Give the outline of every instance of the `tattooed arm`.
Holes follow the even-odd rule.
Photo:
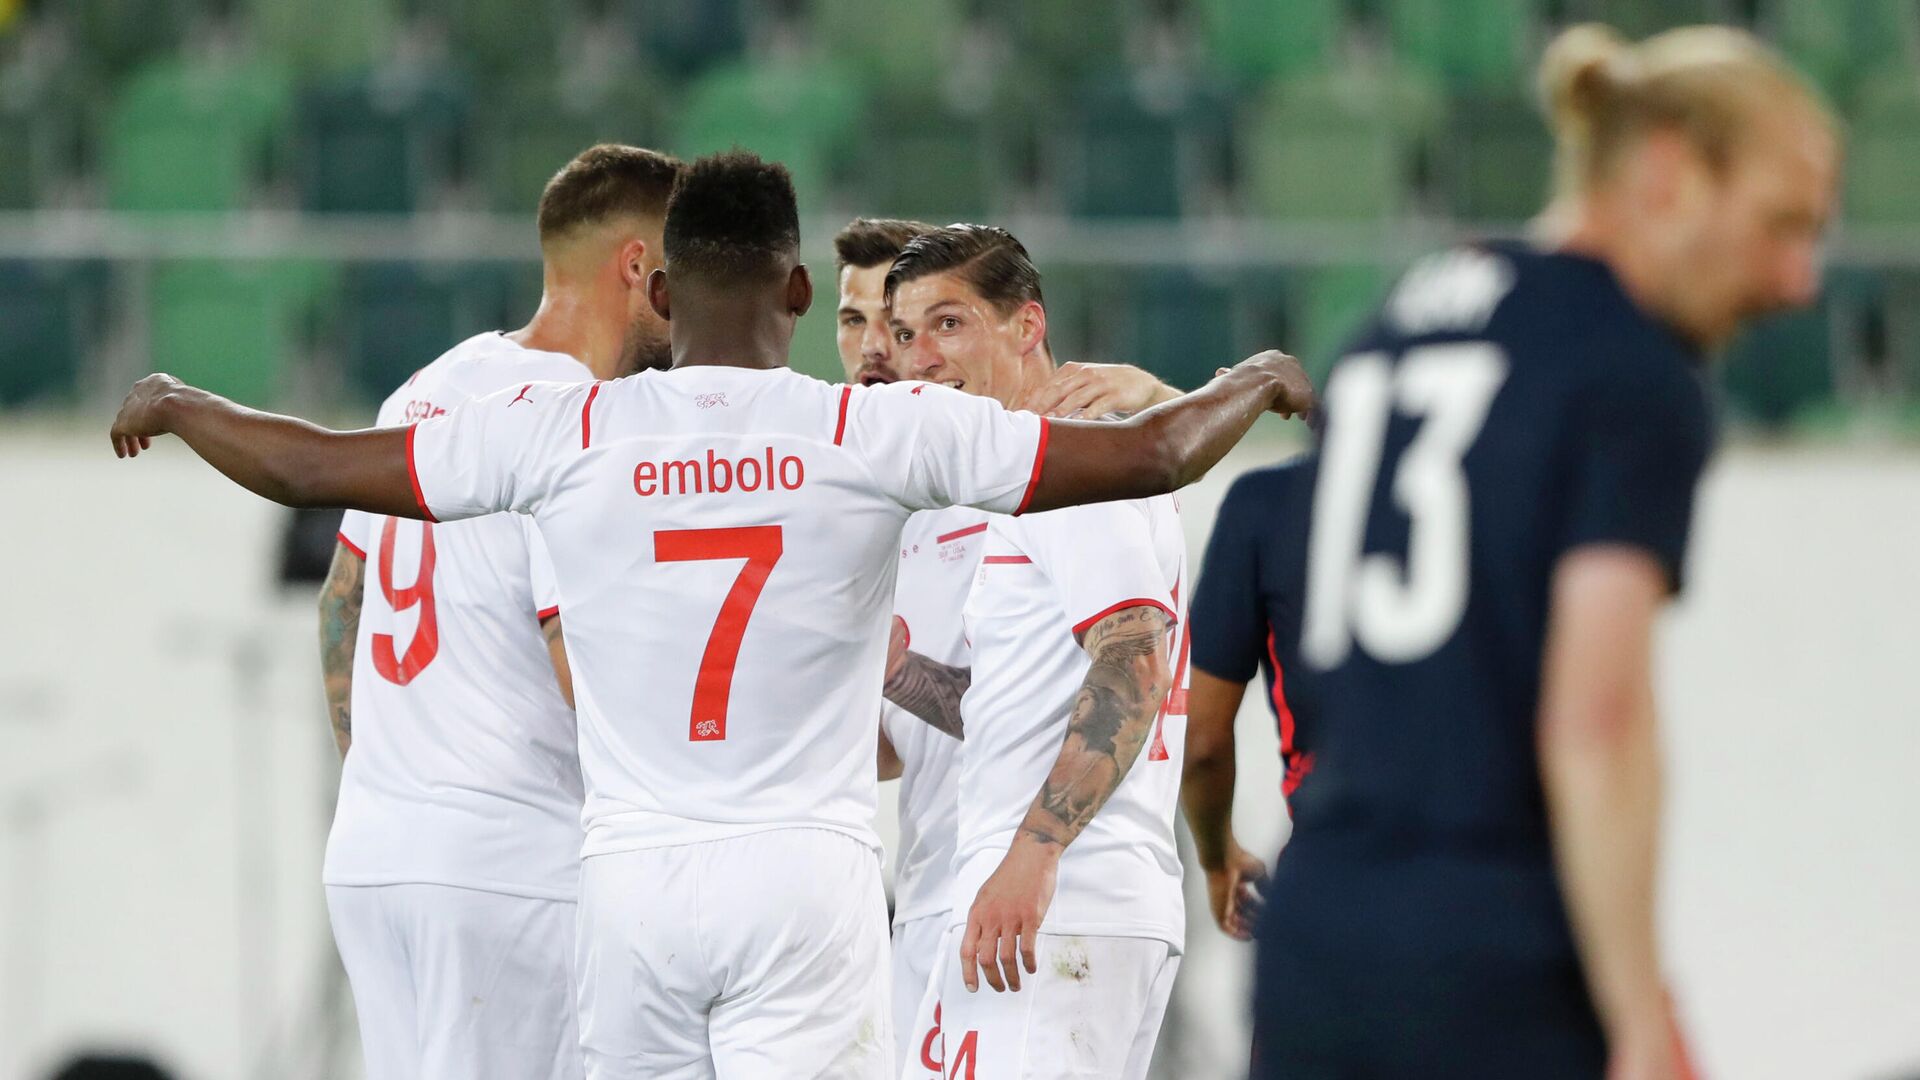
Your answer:
[[[338,545],[319,600],[323,681],[334,738],[343,759],[351,745],[351,679],[364,587],[365,560],[347,544]]]
[[[570,708],[576,707],[569,660],[566,652],[560,615],[556,613],[541,620],[541,625],[561,694]]]
[[[1076,698],[1061,752],[1027,813],[1004,860],[981,889],[971,909],[961,949],[963,982],[976,991],[981,973],[995,990],[1019,989],[1021,962],[1028,973],[1036,972],[1035,941],[1053,894],[1057,864],[1062,854],[1100,810],[1130,770],[1146,742],[1171,681],[1166,646],[1167,615],[1159,607],[1143,605],[1117,610],[1087,629],[1081,643],[1093,660]]]
[[[888,701],[921,719],[934,728],[957,739],[964,739],[960,708],[961,699],[970,685],[972,670],[944,664],[907,649],[906,623],[896,615],[893,620],[883,694]]]

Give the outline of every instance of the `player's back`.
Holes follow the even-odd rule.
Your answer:
[[[349,511],[341,533],[366,559],[366,585],[355,655],[352,704],[355,737],[346,761],[324,875],[328,885],[424,882],[572,900],[577,876],[582,792],[572,711],[561,696],[538,619],[554,601],[539,538],[527,520],[510,514],[440,525]],[[573,357],[524,349],[500,334],[483,334],[462,343],[411,377],[379,409],[380,425],[415,423],[502,388],[559,379],[586,380],[590,372]]]
[[[524,408],[495,395],[414,440],[424,502],[442,517],[507,506],[533,515],[548,545],[562,596],[580,720],[589,855],[726,838],[788,825],[828,828],[875,843],[870,824],[875,805],[874,736],[902,525],[913,510],[963,502],[1007,512],[1020,506],[1036,472],[1041,420],[926,384],[852,389],[789,372],[698,365],[587,386],[536,387]]]

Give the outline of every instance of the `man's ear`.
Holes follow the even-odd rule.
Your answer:
[[[656,268],[646,278],[647,296],[651,307],[661,319],[671,321],[670,302],[667,274],[665,268]]]
[[[797,318],[807,313],[811,306],[814,294],[810,273],[806,265],[800,264],[795,266],[790,273],[787,285],[787,305],[791,313]]]
[[[1020,336],[1022,354],[1031,354],[1038,350],[1046,341],[1047,329],[1047,321],[1045,309],[1039,302],[1030,300],[1023,304],[1015,317]]]
[[[628,288],[648,288],[650,275],[647,268],[647,258],[650,253],[647,243],[638,237],[624,242],[618,252],[618,262],[623,280]]]

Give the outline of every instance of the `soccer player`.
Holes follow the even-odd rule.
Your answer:
[[[336,738],[345,761],[323,876],[337,946],[352,984],[369,1079],[579,1077],[582,1071],[571,977],[583,798],[556,594],[541,541],[529,518],[506,515],[440,525],[348,510],[322,600],[323,669]],[[380,424],[406,425],[509,386],[608,378],[669,362],[666,326],[645,299],[646,278],[660,264],[663,212],[680,163],[640,148],[604,145],[584,151],[550,180],[537,211],[545,278],[542,306],[524,329],[469,338],[415,374],[380,407]]]
[[[938,1027],[941,1052],[907,1064],[909,1071],[1001,1077],[1143,1077],[1168,999],[1183,939],[1179,863],[1172,828],[1184,738],[1184,662],[1172,655],[1185,569],[1184,540],[1172,495],[991,520],[964,619],[973,650],[972,683],[961,707],[964,739],[958,786],[958,834],[952,904],[934,988],[923,1002],[920,1021]],[[885,277],[892,324],[904,370],[1010,404],[1053,373],[1039,275],[1020,243],[1002,229],[957,224],[909,241]],[[996,993],[978,994],[981,973]]]
[[[1181,795],[1216,923],[1228,936],[1251,941],[1267,871],[1263,861],[1240,847],[1231,827],[1236,775],[1234,725],[1248,682],[1263,672],[1280,741],[1283,797],[1290,798],[1312,767],[1312,711],[1288,686],[1287,672],[1295,670],[1303,596],[1294,572],[1304,556],[1297,550],[1311,494],[1312,456],[1304,454],[1287,462],[1251,471],[1234,481],[1219,509],[1191,603],[1191,658],[1186,755]]]
[[[970,653],[960,615],[985,541],[986,515],[968,507],[917,512],[903,529],[879,740],[880,780],[899,778],[900,849],[897,854],[894,893],[892,979],[897,1061],[928,1060],[937,1051],[931,1014],[915,1022],[947,923],[955,833],[955,784],[959,755],[959,702],[970,681]],[[922,222],[865,218],[853,221],[834,238],[838,276],[837,341],[847,381],[866,385],[902,379],[888,323],[883,284],[888,269],[907,242],[936,228]],[[1023,401],[1051,393],[1054,407],[1082,411],[1090,405],[1131,413],[1178,395],[1148,374],[1130,366],[1103,364],[1053,371]]]
[[[587,796],[576,969],[588,1077],[885,1076],[893,1056],[883,954],[886,929],[874,834],[874,737],[901,525],[913,510],[960,504],[1008,513],[1156,494],[1187,484],[1220,458],[1263,411],[1302,412],[1314,398],[1297,361],[1270,352],[1250,358],[1201,389],[1121,423],[1052,422],[935,386],[834,387],[786,369],[794,325],[812,302],[791,181],[784,167],[738,152],[698,160],[683,171],[666,211],[663,267],[649,278],[650,303],[669,323],[674,368],[607,382],[516,386],[408,427],[342,433],[247,409],[159,374],[137,383],[110,431],[118,455],[137,454],[155,435],[173,433],[238,484],[289,505],[345,505],[392,515],[443,521],[511,510],[533,516],[548,547],[566,617]]]
[[[1651,647],[1657,615],[1681,585],[1696,484],[1713,443],[1701,358],[1754,315],[1811,302],[1836,182],[1837,135],[1829,112],[1773,52],[1744,32],[1722,27],[1679,28],[1630,45],[1601,27],[1568,29],[1546,51],[1540,77],[1558,147],[1558,175],[1538,246],[1480,245],[1437,255],[1411,269],[1329,379],[1323,451],[1312,500],[1299,683],[1317,708],[1313,772],[1293,796],[1294,831],[1269,887],[1259,963],[1257,1075],[1281,1078],[1385,1076],[1666,1080],[1683,1073],[1655,936],[1656,853],[1661,811]]]

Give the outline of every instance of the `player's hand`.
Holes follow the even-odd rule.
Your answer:
[[[1318,403],[1317,395],[1302,365],[1296,358],[1276,350],[1267,350],[1244,360],[1232,370],[1258,370],[1276,377],[1280,391],[1270,406],[1270,410],[1285,417],[1305,416],[1314,410]],[[1221,369],[1216,373],[1223,375],[1230,369]]]
[[[904,665],[908,654],[909,636],[907,624],[896,614],[892,619],[884,677],[886,682],[890,682],[897,676]]]
[[[1021,989],[1020,966],[1030,974],[1037,972],[1037,935],[1055,890],[1060,847],[1017,838],[1005,858],[981,888],[970,910],[959,953],[963,981],[969,992],[978,992],[981,975],[996,992]]]
[[[1263,861],[1240,847],[1237,842],[1229,839],[1225,862],[1222,867],[1206,871],[1206,881],[1211,909],[1217,925],[1227,935],[1241,941],[1251,941],[1263,904],[1260,890],[1267,880],[1267,870]]]
[[[151,437],[169,433],[164,418],[163,405],[168,397],[185,384],[167,374],[151,374],[136,383],[125,399],[111,427],[110,437],[117,456],[123,458],[135,456],[142,450],[149,449]]]
[[[1179,395],[1147,371],[1128,365],[1069,362],[1060,366],[1048,381],[1032,389],[1018,402],[1016,407],[1050,417],[1097,419],[1114,413],[1127,414],[1136,412]]]
[[[1699,1074],[1693,1067],[1668,996],[1662,993],[1659,1002],[1638,1015],[1624,1019],[1609,1036],[1609,1056],[1606,1080],[1698,1080]]]

